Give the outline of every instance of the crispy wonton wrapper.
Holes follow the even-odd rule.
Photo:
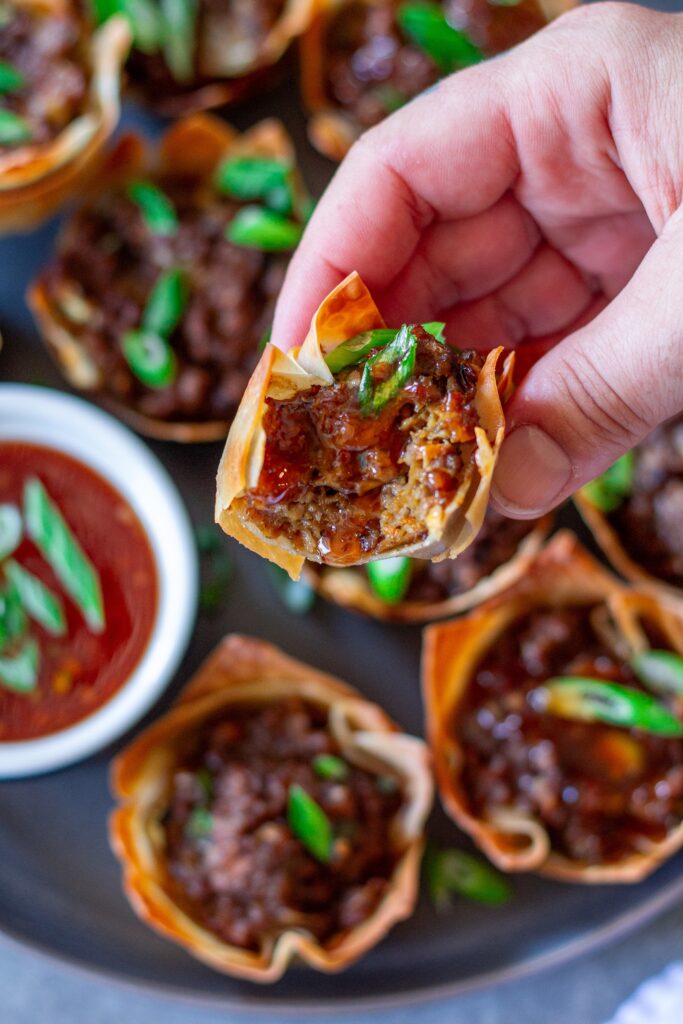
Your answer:
[[[558,879],[584,883],[630,883],[642,880],[683,845],[683,823],[674,828],[663,841],[654,842],[643,836],[641,853],[630,855],[620,862],[590,865],[572,860],[552,849],[550,838],[542,823],[516,808],[501,807],[484,819],[473,816],[461,780],[462,752],[451,727],[475,667],[509,625],[536,607],[561,607],[603,603],[626,648],[635,653],[649,646],[641,622],[651,620],[667,637],[673,650],[683,654],[683,617],[651,594],[623,586],[585,551],[572,533],[563,530],[554,537],[524,576],[510,590],[461,619],[429,627],[425,632],[423,659],[423,686],[429,739],[435,761],[435,772],[443,804],[454,821],[466,831],[497,866],[506,871],[535,871]]]
[[[130,134],[123,137],[112,151],[89,192],[87,202],[97,195],[144,174],[211,181],[217,166],[223,159],[234,156],[270,157],[285,160],[295,168],[295,154],[292,142],[282,123],[275,119],[263,120],[242,135],[223,120],[207,114],[195,114],[176,122],[162,137],[157,151],[146,151],[140,137]],[[202,442],[223,439],[229,427],[229,421],[217,420],[202,422],[169,421],[149,417],[107,395],[102,371],[90,357],[79,337],[87,307],[81,295],[65,294],[62,303],[57,304],[39,276],[29,288],[28,300],[45,342],[70,384],[77,389],[98,392],[98,400],[137,431],[149,437],[180,442]],[[293,177],[294,188],[304,194],[301,179],[296,171]]]
[[[252,41],[236,35],[229,13],[215,7],[204,14],[201,20],[202,33],[196,45],[200,54],[201,72],[198,83],[175,84],[169,75],[169,88],[159,90],[159,82],[146,83],[143,72],[139,76],[132,70],[133,83],[156,111],[167,116],[177,116],[243,101],[268,86],[274,68],[294,41],[307,29],[318,0],[286,0],[282,12],[264,39],[255,45]]]
[[[115,852],[123,864],[125,893],[141,919],[215,969],[253,981],[272,982],[280,978],[293,958],[324,972],[340,971],[374,946],[395,923],[411,915],[417,897],[424,822],[432,804],[432,782],[427,751],[423,741],[400,733],[384,712],[341,682],[288,657],[269,643],[233,634],[225,638],[204,663],[171,710],[136,739],[113,763],[112,786],[119,805],[110,818],[110,837]],[[384,898],[370,917],[328,948],[302,930],[291,930],[265,940],[258,953],[229,945],[188,916],[174,901],[168,890],[160,817],[164,814],[178,749],[188,735],[212,717],[237,705],[274,702],[294,695],[329,709],[329,726],[345,759],[371,772],[388,773],[400,780],[405,801],[394,822],[394,841],[400,854]]]
[[[623,577],[664,600],[672,601],[683,605],[683,590],[654,576],[641,564],[633,560],[624,547],[619,535],[610,523],[607,517],[591,500],[586,491],[580,490],[572,497],[574,502],[595,540],[611,564]]]
[[[347,609],[384,621],[414,623],[427,622],[464,612],[490,599],[509,587],[523,576],[540,550],[552,526],[553,516],[547,515],[536,522],[533,528],[522,540],[513,556],[469,589],[441,601],[429,602],[406,599],[394,604],[380,600],[373,592],[364,571],[360,567],[342,568],[327,566],[319,568],[306,564],[303,569],[303,578],[322,597]]]
[[[118,123],[120,108],[119,100],[121,69],[130,45],[131,35],[126,19],[114,17],[93,33],[84,23],[82,31],[90,36],[87,46],[87,54],[90,66],[90,84],[85,109],[53,139],[43,144],[30,143],[7,149],[0,157],[0,234],[29,230],[50,216],[77,192],[96,170],[102,148]],[[68,9],[68,0],[12,0],[17,7],[36,12],[60,12]]]
[[[261,425],[267,397],[285,399],[316,385],[325,386],[333,383],[334,378],[325,361],[325,355],[356,334],[384,327],[384,322],[368,290],[357,273],[353,272],[328,295],[314,314],[309,331],[302,345],[285,353],[272,344],[268,344],[250,380],[230,431],[218,470],[215,519],[227,534],[287,571],[295,579],[300,576],[305,558],[287,538],[272,539],[265,535],[244,511],[233,504],[258,480],[264,457],[265,435]],[[481,426],[476,427],[476,466],[467,471],[451,503],[444,509],[434,506],[428,511],[425,521],[427,536],[416,543],[405,544],[383,553],[380,557],[399,555],[430,558],[454,557],[474,539],[485,515],[493,470],[503,438],[505,423],[501,401],[510,390],[514,361],[512,356],[507,358],[499,380],[496,376],[496,364],[503,349],[497,348],[488,355],[478,379],[476,405]]]

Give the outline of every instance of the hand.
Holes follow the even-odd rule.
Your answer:
[[[494,500],[502,512],[524,519],[555,506],[683,406],[683,28],[683,15],[665,15],[622,4],[603,3],[575,10],[505,56],[453,75],[363,136],[341,166],[315,212],[289,270],[276,313],[273,338],[285,348],[302,341],[314,310],[326,293],[354,268],[364,277],[389,324],[442,318],[450,340],[459,346],[489,348],[499,344],[519,349],[522,360],[531,348],[549,349],[528,373],[508,408],[508,432],[494,479]]]

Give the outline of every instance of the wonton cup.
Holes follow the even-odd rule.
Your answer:
[[[201,83],[179,83],[173,88],[173,79],[169,76],[169,88],[160,89],[155,81],[147,89],[144,74],[132,75],[134,84],[154,109],[166,116],[177,116],[239,102],[259,92],[269,75],[291,45],[307,28],[310,22],[317,0],[287,0],[279,17],[254,51],[242,38],[234,38],[230,28],[224,24],[225,15],[219,10],[207,13],[202,20],[203,33],[196,46],[204,55],[204,63],[208,65],[203,74],[198,74]]]
[[[90,81],[85,108],[56,137],[42,144],[28,143],[10,148],[0,155],[0,234],[30,230],[57,211],[60,206],[73,197],[95,171],[102,148],[118,123],[120,108],[119,98],[121,69],[130,45],[131,35],[126,19],[115,17],[93,32],[84,24],[81,31],[89,36],[87,47]],[[13,0],[17,7],[37,12],[59,12],[69,8],[66,0]]]
[[[683,619],[651,594],[623,586],[585,551],[572,533],[563,530],[555,536],[524,575],[510,590],[461,619],[429,627],[425,632],[423,655],[423,686],[428,736],[434,759],[437,784],[446,811],[499,868],[505,871],[533,871],[562,880],[584,883],[634,883],[646,877],[683,845],[683,822],[658,843],[642,838],[643,853],[631,854],[618,863],[586,864],[571,859],[553,850],[544,824],[516,808],[502,808],[487,820],[473,815],[460,780],[462,753],[451,724],[477,664],[511,624],[536,608],[568,607],[604,603],[627,646],[636,654],[648,646],[640,621],[651,620],[669,640],[671,648],[683,654]]]
[[[176,122],[160,139],[157,151],[146,150],[142,138],[131,133],[123,137],[110,153],[88,195],[88,199],[147,174],[153,177],[160,173],[171,178],[210,182],[219,163],[226,158],[236,156],[269,157],[286,160],[294,166],[295,155],[291,140],[281,122],[268,118],[241,135],[222,119],[207,114],[195,114]],[[29,289],[28,300],[46,345],[71,385],[80,390],[99,392],[98,400],[140,433],[152,438],[186,443],[213,441],[223,438],[229,427],[227,419],[198,422],[169,421],[150,417],[107,395],[102,372],[79,341],[79,322],[69,318],[67,310],[54,302],[39,278]],[[293,179],[295,190],[304,188],[296,172]]]
[[[311,115],[308,127],[309,140],[320,153],[334,161],[341,161],[364,130],[350,112],[335,106],[326,93],[326,33],[332,20],[343,7],[358,4],[358,0],[319,0],[316,14],[300,42],[301,90],[304,105]],[[549,22],[577,5],[575,0],[538,0],[538,4],[545,19]],[[360,0],[365,6],[385,6],[393,0]]]
[[[469,589],[440,601],[432,602],[404,599],[395,604],[383,601],[375,595],[364,572],[359,568],[339,568],[326,566],[317,571],[314,567],[304,566],[303,578],[320,596],[347,609],[384,621],[414,623],[426,622],[459,614],[477,606],[505,590],[523,576],[540,550],[552,525],[553,517],[549,515],[538,520],[534,527],[522,540],[513,556]]]
[[[264,460],[265,435],[262,425],[266,398],[288,399],[315,386],[330,386],[335,379],[325,362],[325,356],[345,341],[360,333],[385,327],[384,322],[368,290],[357,273],[353,272],[328,295],[314,314],[309,331],[302,345],[286,353],[272,344],[268,344],[250,380],[232,425],[218,470],[215,519],[226,533],[287,571],[295,579],[300,576],[305,559],[304,554],[287,538],[270,539],[236,502],[258,479]],[[503,440],[505,424],[501,399],[509,393],[514,362],[512,357],[507,358],[499,379],[495,368],[503,348],[498,348],[489,353],[479,375],[475,403],[480,425],[475,428],[476,442],[475,465],[468,467],[450,503],[443,509],[435,503],[425,516],[426,537],[382,552],[380,557],[399,555],[430,558],[454,557],[474,539],[485,515],[494,466]],[[362,561],[369,561],[378,554],[370,554]]]
[[[111,816],[110,833],[113,849],[123,864],[125,892],[138,916],[162,934],[185,947],[189,953],[219,971],[258,982],[275,982],[295,958],[324,973],[343,969],[374,946],[395,923],[411,915],[417,897],[424,822],[432,803],[432,781],[424,742],[400,733],[384,712],[339,681],[290,658],[268,643],[232,634],[215,649],[168,713],[140,735],[113,763],[112,787],[120,805]],[[164,812],[179,745],[189,733],[222,710],[242,704],[266,703],[293,696],[329,709],[329,726],[345,759],[378,775],[389,769],[401,779],[405,802],[394,823],[396,848],[401,851],[385,895],[371,916],[327,948],[301,930],[289,930],[264,943],[258,953],[227,944],[187,915],[167,893],[160,816]]]

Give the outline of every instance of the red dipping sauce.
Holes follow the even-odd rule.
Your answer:
[[[24,484],[28,478],[38,477],[100,576],[104,603],[105,629],[100,634],[90,631],[79,608],[66,593],[38,548],[25,536],[11,557],[61,597],[68,625],[64,636],[55,637],[31,619],[30,632],[41,648],[38,686],[29,694],[15,694],[0,683],[0,742],[37,738],[70,726],[87,716],[111,698],[132,674],[148,642],[157,611],[157,574],[150,544],[137,516],[121,495],[95,471],[70,456],[46,447],[18,442],[0,442],[0,503],[12,503],[22,510]]]

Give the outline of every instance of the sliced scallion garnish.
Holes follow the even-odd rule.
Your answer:
[[[167,338],[172,332],[183,315],[187,299],[187,292],[184,276],[181,270],[174,268],[162,272],[157,279],[149,296],[142,318],[142,326],[144,331]]]
[[[399,603],[403,598],[410,586],[412,567],[411,558],[400,556],[396,556],[367,563],[367,575],[370,586],[376,596],[385,603],[391,605]]]
[[[414,370],[417,350],[417,340],[412,325],[402,325],[394,340],[382,350],[369,358],[365,363],[359,388],[359,404],[364,415],[376,414],[384,408],[411,376]],[[379,383],[375,383],[374,374],[376,368],[385,365],[396,366],[395,370],[389,378]]]
[[[434,2],[401,3],[397,11],[397,19],[402,30],[415,44],[432,58],[442,74],[448,74],[455,70],[481,62],[484,58],[482,51],[475,45],[464,31],[454,28],[448,21],[441,4]]]
[[[290,177],[291,169],[287,162],[273,158],[238,156],[226,159],[219,165],[215,178],[216,187],[220,191],[241,200],[265,200],[274,191],[285,187],[290,194],[289,208],[291,209]]]
[[[683,657],[671,651],[664,650],[650,649],[635,655],[631,660],[630,664],[635,674],[640,681],[649,688],[657,692],[668,694],[683,695]]]
[[[226,229],[226,236],[229,241],[239,246],[256,248],[268,252],[290,251],[296,247],[303,232],[303,226],[274,211],[255,205],[248,205],[239,210]]]
[[[431,900],[438,911],[447,908],[453,895],[460,895],[474,901],[492,906],[500,906],[508,902],[512,894],[511,886],[501,874],[484,861],[461,850],[450,848],[436,848],[429,846],[425,855],[424,872]]]
[[[632,491],[635,468],[635,457],[632,450],[619,459],[600,476],[584,485],[582,492],[595,507],[604,512],[613,511],[620,507]]]
[[[92,632],[101,633],[105,627],[104,605],[100,580],[97,571],[77,540],[57,507],[38,478],[32,477],[27,480],[24,487],[24,516],[27,532],[53,570],[63,588],[79,608]]]
[[[349,767],[346,761],[336,755],[330,754],[318,754],[312,761],[314,773],[320,778],[335,781],[343,781],[349,776]]]
[[[0,504],[0,560],[7,558],[15,551],[21,540],[23,529],[20,511],[16,506],[8,504]]]
[[[434,337],[438,341],[443,344],[445,344],[445,330],[446,324],[443,322],[428,322],[421,325],[425,331]]]
[[[138,379],[149,388],[158,389],[168,387],[175,380],[177,365],[175,355],[170,345],[162,336],[143,330],[133,330],[126,333],[122,340],[122,351],[131,370]]]
[[[0,651],[20,638],[26,631],[28,624],[26,613],[20,602],[18,594],[13,586],[9,586],[0,592]]]
[[[0,95],[5,95],[20,89],[27,83],[24,74],[7,61],[0,60]]]
[[[198,0],[160,0],[163,23],[163,34],[161,47],[165,61],[175,80],[181,83],[190,81],[194,73],[195,37],[198,11]]]
[[[148,181],[137,181],[129,184],[126,191],[129,198],[137,205],[148,228],[152,233],[162,236],[169,236],[176,233],[178,226],[178,218],[174,207],[171,201],[159,187]]]
[[[331,823],[323,810],[311,796],[299,784],[292,784],[289,788],[287,816],[289,826],[294,834],[311,854],[322,863],[329,863],[332,857],[333,835]]]
[[[0,108],[0,145],[12,146],[31,141],[32,136],[32,130],[28,122],[23,118],[12,111]]]
[[[184,831],[186,836],[193,839],[201,839],[210,837],[213,828],[213,816],[205,807],[195,807],[190,814],[185,825]]]
[[[316,597],[315,592],[303,579],[292,580],[286,572],[278,566],[269,564],[273,584],[285,607],[294,614],[301,615],[308,613],[314,605]]]
[[[638,690],[613,682],[576,676],[551,678],[528,694],[530,705],[538,712],[580,721],[598,721],[617,726],[637,729],[652,734],[671,737],[683,737],[683,723],[655,698]]]
[[[49,589],[40,579],[13,560],[8,560],[4,566],[4,573],[17,594],[22,606],[28,615],[53,636],[62,636],[66,633],[67,625],[63,606],[60,598]]]
[[[396,338],[399,329],[391,328],[381,328],[363,332],[343,342],[325,356],[325,362],[332,373],[336,374],[350,366],[357,364],[370,352],[375,348],[384,347]],[[445,343],[444,331],[445,324],[441,322],[431,322],[420,325],[440,343]]]
[[[129,22],[133,36],[135,47],[145,53],[150,54],[156,53],[161,45],[164,37],[164,27],[161,12],[154,0],[117,0],[117,7]]]
[[[40,654],[37,642],[32,638],[28,638],[18,652],[12,656],[6,656],[0,657],[0,685],[18,694],[28,694],[34,691],[37,687],[40,658]]]

